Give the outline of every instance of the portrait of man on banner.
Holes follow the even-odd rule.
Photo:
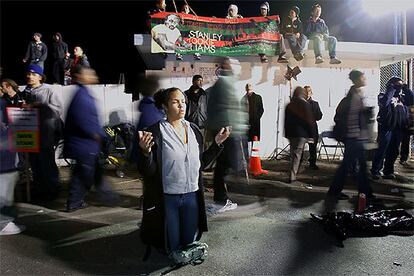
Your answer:
[[[189,50],[192,46],[188,43],[183,40],[180,30],[177,28],[181,21],[180,17],[175,14],[170,14],[165,17],[165,20],[163,24],[159,24],[155,26],[151,29],[152,42],[151,43],[151,53],[175,53],[175,49]]]

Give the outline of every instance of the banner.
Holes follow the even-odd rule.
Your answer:
[[[281,38],[278,27],[279,17],[278,15],[263,17],[253,17],[237,19],[231,19],[204,17],[180,13],[161,12],[151,15],[151,53],[170,53],[212,55],[215,56],[240,56],[264,54],[271,56],[278,55],[280,50],[279,43]]]
[[[24,108],[14,107],[6,107],[9,125],[9,146],[10,150],[18,152],[39,152],[40,148],[39,143],[40,143],[39,128],[39,114],[37,109]]]

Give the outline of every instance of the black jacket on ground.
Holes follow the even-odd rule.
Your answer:
[[[310,104],[306,100],[301,98],[293,97],[290,103],[286,106],[285,113],[285,137],[289,139],[290,138],[312,138],[316,137],[315,128],[315,121],[312,113]]]
[[[138,158],[138,170],[143,175],[144,181],[144,192],[143,215],[141,227],[141,238],[144,244],[150,245],[160,249],[165,249],[166,252],[169,252],[167,245],[165,218],[165,209],[162,176],[162,170],[161,142],[161,138],[160,123],[158,122],[147,129],[153,136],[154,145],[152,147],[151,154],[147,158],[139,149]],[[215,142],[203,153],[203,137],[200,130],[195,124],[191,123],[191,127],[195,133],[196,139],[199,145],[201,165],[199,172],[199,179],[197,196],[199,207],[199,218],[198,235],[196,239],[199,240],[203,232],[207,231],[207,221],[204,198],[204,191],[202,173],[202,169],[209,166],[218,156],[222,150]]]

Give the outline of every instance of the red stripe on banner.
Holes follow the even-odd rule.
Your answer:
[[[251,23],[252,20],[256,22],[265,22],[269,20],[269,19],[274,20],[280,20],[280,19],[279,15],[274,15],[265,17],[259,16],[261,17],[252,17],[232,19],[222,18],[209,17],[201,16],[197,16],[189,14],[180,13],[166,12],[159,12],[161,13],[156,13],[150,16],[151,18],[156,19],[163,19],[170,14],[176,14],[182,19],[192,20],[200,22],[214,23],[223,24],[232,24],[247,23]]]

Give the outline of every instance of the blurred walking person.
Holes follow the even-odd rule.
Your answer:
[[[67,212],[71,212],[88,207],[84,198],[93,184],[95,186],[101,201],[105,203],[114,203],[117,198],[104,180],[102,174],[102,169],[98,162],[99,155],[102,141],[105,135],[99,122],[96,102],[90,90],[85,86],[98,83],[98,77],[93,69],[79,66],[72,71],[76,85],[77,83],[77,90],[68,108],[65,124],[64,135],[64,148],[63,153],[64,157],[76,160],[72,173],[69,190],[69,194],[66,207]]]
[[[363,72],[356,70],[352,70],[349,74],[350,79],[353,83],[347,95],[338,105],[334,119],[335,123],[334,131],[334,135],[337,140],[344,143],[345,149],[342,162],[336,172],[333,180],[328,191],[328,196],[332,198],[343,200],[350,197],[342,192],[349,170],[357,163],[359,167],[356,177],[359,193],[364,193],[368,201],[374,199],[373,191],[368,181],[367,174],[367,167],[364,150],[365,151],[364,145],[368,142],[368,121],[371,114],[367,114],[369,109],[365,106],[363,99],[363,87],[366,86],[366,78]]]

